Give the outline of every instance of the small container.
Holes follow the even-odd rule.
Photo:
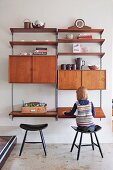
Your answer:
[[[71,64],[67,64],[66,66],[66,70],[71,70],[72,65]]]
[[[24,28],[31,28],[31,21],[29,19],[25,19],[24,22]]]
[[[74,38],[73,34],[67,34],[66,37],[68,39],[73,39]]]
[[[61,70],[66,70],[66,64],[61,64]]]
[[[76,70],[76,64],[72,64],[71,67],[72,70]]]

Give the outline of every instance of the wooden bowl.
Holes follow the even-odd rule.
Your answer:
[[[93,66],[89,66],[87,67],[91,70],[98,70],[98,67],[95,65],[91,65]]]

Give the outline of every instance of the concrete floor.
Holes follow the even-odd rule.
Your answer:
[[[95,151],[92,150],[91,146],[86,146],[81,148],[80,158],[77,162],[76,158],[77,150],[76,146],[71,154],[70,150],[71,146],[70,144],[47,144],[47,157],[44,156],[44,154],[43,149],[41,144],[25,144],[25,146],[21,157],[18,156],[20,148],[20,144],[17,144],[7,160],[5,164],[2,169],[3,170],[109,170],[113,170],[113,144],[101,144],[101,147],[103,152],[104,158],[102,158],[98,149],[95,145]]]

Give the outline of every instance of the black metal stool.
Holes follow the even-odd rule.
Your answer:
[[[25,133],[23,141],[21,147],[19,155],[20,157],[23,150],[24,144],[27,143],[42,143],[45,155],[46,156],[47,155],[46,150],[46,146],[43,134],[42,130],[48,126],[48,124],[40,124],[36,125],[24,124],[20,124],[20,128],[21,128],[25,130],[26,130]],[[26,138],[28,130],[29,131],[39,131],[40,132],[41,142],[26,142]]]
[[[74,126],[71,127],[76,131],[75,137],[73,141],[72,146],[70,151],[71,153],[75,145],[78,149],[77,158],[78,161],[79,159],[79,158],[81,146],[92,146],[93,151],[94,149],[94,145],[96,145],[99,149],[100,153],[103,159],[103,154],[101,148],[97,137],[96,132],[100,130],[102,128],[100,126],[96,125],[95,130],[91,132],[90,131],[86,131],[80,130],[76,127]],[[82,137],[84,133],[90,134],[91,140],[91,144],[87,144],[83,145],[81,144],[82,142]],[[78,134],[79,131],[81,133],[80,138],[79,144],[77,146],[76,143],[75,144]],[[92,134],[94,133],[97,143],[97,144],[93,142],[93,138]]]

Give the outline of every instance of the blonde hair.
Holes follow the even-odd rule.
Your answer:
[[[76,92],[77,96],[77,99],[78,101],[84,99],[88,99],[88,92],[87,88],[86,88],[82,86],[78,88]]]

